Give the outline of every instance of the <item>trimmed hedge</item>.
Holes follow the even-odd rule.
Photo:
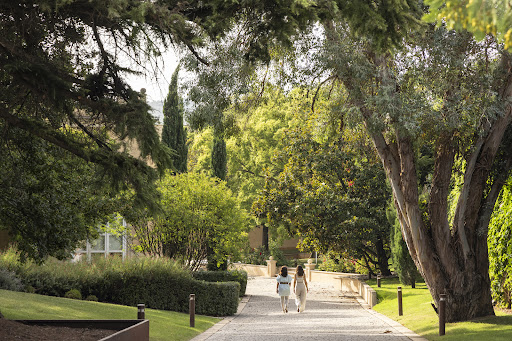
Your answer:
[[[93,295],[97,297],[99,301],[131,306],[143,303],[149,308],[184,312],[188,312],[189,306],[189,295],[194,292],[196,299],[196,314],[216,316],[228,316],[236,313],[239,300],[240,286],[239,282],[208,282],[193,278],[191,273],[178,267],[172,261],[161,259],[130,259],[125,261],[114,259],[101,261],[90,264],[85,262],[75,263],[55,261],[49,261],[42,265],[37,265],[32,263],[22,264],[8,257],[4,254],[0,254],[0,268],[14,271],[25,287],[33,287],[36,293],[46,295],[63,297],[70,289],[78,289],[83,297]]]
[[[128,273],[114,272],[109,272],[106,281],[109,286],[104,292],[110,295],[106,297],[101,297],[97,295],[100,301],[110,302],[130,306],[135,306],[140,303],[145,303],[148,308],[185,312],[189,312],[189,295],[194,292],[196,299],[196,314],[215,316],[226,316],[235,314],[237,310],[240,287],[238,282],[215,283],[196,280],[192,277],[178,276],[171,272],[156,271],[146,271],[141,269],[141,271]]]
[[[238,282],[240,285],[240,291],[239,296],[241,297],[245,296],[248,278],[247,272],[243,270],[232,270],[230,271],[198,271],[191,273],[195,279],[210,282]]]

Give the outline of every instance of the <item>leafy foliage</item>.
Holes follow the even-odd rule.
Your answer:
[[[267,251],[264,245],[257,248],[247,248],[242,254],[240,258],[241,262],[247,264],[263,265],[267,265],[267,261],[271,255],[276,261],[276,266],[290,266],[288,259],[285,257],[283,252],[280,248],[282,242],[280,243],[275,239],[269,238],[269,246]]]
[[[242,270],[232,270],[228,271],[196,271],[191,274],[195,279],[210,282],[238,282],[240,285],[240,291],[239,296],[242,297],[245,295],[247,284],[248,276],[246,271]]]
[[[75,289],[87,297],[94,294],[100,302],[106,302],[130,306],[134,306],[142,302],[149,308],[168,310],[183,312],[188,312],[190,293],[196,293],[196,313],[213,316],[220,316],[233,315],[237,311],[239,297],[240,283],[236,282],[226,282],[212,283],[193,279],[190,272],[184,270],[173,262],[164,258],[155,259],[147,258],[134,258],[123,261],[119,259],[105,259],[92,264],[85,262],[74,263],[51,260],[42,265],[38,265],[30,262],[21,264],[15,252],[13,250],[0,255],[0,269],[9,269],[17,274],[25,286],[32,286],[38,294],[63,297],[68,291]]]
[[[5,127],[21,129],[30,135],[66,150],[76,157],[100,165],[103,171],[103,181],[108,180],[117,190],[131,188],[137,195],[136,205],[142,206],[154,203],[155,188],[152,184],[158,174],[143,161],[130,156],[117,145],[113,145],[105,133],[108,129],[111,137],[120,142],[137,141],[142,158],[150,158],[161,170],[170,165],[169,153],[160,143],[149,108],[140,94],[129,87],[122,77],[131,71],[120,63],[119,54],[133,54],[136,62],[140,62],[145,53],[140,53],[147,47],[149,54],[155,52],[155,46],[151,40],[146,40],[146,33],[153,32],[158,34],[171,20],[161,21],[155,17],[165,18],[156,9],[161,7],[154,3],[125,0],[106,2],[28,0],[20,2],[3,2],[0,6],[0,48],[2,52],[0,60],[0,77],[2,81],[0,123]],[[70,130],[80,130],[84,134],[73,134]],[[22,143],[10,148],[22,148]]]
[[[163,255],[163,244],[167,247],[166,256],[180,260],[184,265],[193,269],[197,268],[205,257],[209,248],[213,251],[214,258],[219,264],[225,263],[230,255],[236,255],[244,244],[246,235],[247,215],[231,192],[222,181],[216,181],[201,173],[185,173],[173,176],[169,174],[160,181],[159,189],[162,194],[162,200],[161,204],[164,210],[164,214],[156,219],[149,219],[145,217],[134,223],[135,235],[140,243],[140,251],[153,255]]]
[[[500,304],[510,308],[512,301],[512,207],[512,195],[511,186],[512,184],[509,179],[508,187],[504,188],[496,205],[489,227],[488,243],[489,247],[489,273],[491,280],[493,299]]]
[[[437,21],[438,25],[446,24],[448,28],[461,31],[466,30],[472,32],[477,40],[483,40],[486,35],[492,35],[501,42],[503,42],[506,50],[512,51],[512,9],[509,3],[505,1],[485,0],[456,1],[434,0],[426,0],[425,3],[430,6],[430,13],[424,16],[424,20],[431,22]]]
[[[82,298],[82,296],[79,290],[77,289],[72,289],[68,291],[64,294],[64,296],[65,298],[81,300]]]
[[[103,172],[101,180],[111,182],[116,190],[131,189],[137,196],[134,204],[139,208],[147,206],[153,211],[159,209],[154,205],[158,200],[154,182],[158,175],[171,165],[170,150],[161,143],[154,126],[155,120],[149,113],[150,108],[142,94],[132,89],[124,79],[128,74],[158,72],[161,49],[173,46],[187,49],[200,61],[207,63],[197,51],[208,43],[217,41],[243,20],[250,28],[244,38],[244,57],[253,60],[268,60],[270,49],[278,43],[290,44],[290,39],[299,27],[304,27],[315,15],[309,2],[289,0],[277,4],[273,1],[190,1],[185,5],[171,1],[127,0],[92,1],[74,0],[26,0],[15,2],[2,2],[0,6],[0,123],[2,127],[15,127],[65,150],[84,160],[101,165]],[[135,139],[141,154],[139,159],[129,155],[124,147]],[[109,143],[104,131],[121,144],[117,147]],[[80,129],[84,135],[69,134],[70,129]],[[146,164],[148,158],[157,166],[157,171]]]
[[[267,217],[269,223],[275,226],[282,224],[292,233],[298,233],[302,240],[300,247],[304,250],[316,250],[324,253],[333,252],[351,258],[363,258],[368,262],[378,263],[381,271],[387,274],[387,252],[384,248],[388,237],[389,226],[385,218],[385,205],[390,195],[387,188],[384,175],[374,153],[364,140],[364,136],[356,130],[346,131],[342,137],[338,133],[328,139],[319,128],[324,124],[321,119],[312,114],[308,117],[306,112],[303,117],[304,123],[301,128],[291,129],[284,134],[284,148],[277,152],[277,164],[285,164],[284,169],[277,179],[268,179],[261,197],[254,205],[255,214]],[[355,147],[359,142],[361,148]]]
[[[20,129],[12,128],[6,129],[1,141],[0,157],[3,161],[0,165],[0,227],[9,231],[10,236],[24,256],[41,261],[50,255],[66,259],[79,243],[96,234],[95,227],[117,212],[121,212],[131,202],[130,195],[115,196],[109,186],[98,181],[100,169],[96,166],[74,157],[67,152],[33,136]]]
[[[4,268],[0,268],[0,289],[15,291],[23,291],[24,286],[23,285],[20,278],[17,276],[15,272],[9,270]]]

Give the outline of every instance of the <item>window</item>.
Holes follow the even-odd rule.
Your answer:
[[[96,259],[111,257],[120,257],[124,260],[126,256],[126,240],[125,236],[118,236],[105,232],[101,232],[96,240],[87,240],[85,247],[76,251],[74,259],[76,262],[84,257],[89,261],[93,261]],[[122,223],[123,227],[126,227],[126,223],[124,219],[122,219]],[[110,225],[107,222],[107,227]]]

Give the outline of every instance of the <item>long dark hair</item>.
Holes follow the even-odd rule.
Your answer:
[[[296,272],[297,276],[302,277],[300,276],[304,276],[304,271],[303,267],[299,265],[300,266],[297,266]]]
[[[283,277],[287,277],[288,275],[288,271],[286,266],[283,266],[280,271],[280,275]]]

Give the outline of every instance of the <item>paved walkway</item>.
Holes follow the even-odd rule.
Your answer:
[[[249,278],[246,295],[242,301],[235,316],[226,318],[192,340],[194,341],[217,341],[224,340],[247,341],[274,341],[317,340],[321,341],[338,340],[356,341],[369,340],[383,341],[400,340],[412,340],[416,341],[425,340],[394,321],[370,309],[363,307],[357,299],[348,293],[343,293],[332,286],[324,283],[309,283],[310,290],[307,296],[306,310],[302,313],[297,313],[294,300],[290,298],[289,311],[286,315],[281,309],[278,295],[275,292],[276,285],[275,279],[257,277]]]

